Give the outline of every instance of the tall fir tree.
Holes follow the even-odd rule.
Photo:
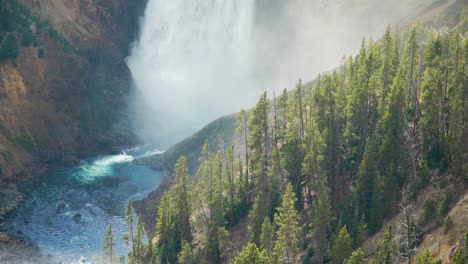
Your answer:
[[[288,184],[285,191],[281,207],[278,208],[278,212],[275,215],[275,226],[277,226],[277,239],[274,250],[275,252],[275,257],[282,263],[296,263],[296,260],[299,249],[298,248],[298,241],[299,225],[298,223],[299,217],[295,207],[296,198],[291,185]]]
[[[185,156],[181,156],[178,160],[175,166],[174,170],[174,174],[176,179],[176,183],[174,187],[174,191],[176,207],[176,229],[178,233],[179,231],[181,241],[182,239],[190,243],[192,239],[191,227],[190,222],[191,209],[190,196],[190,187],[187,163],[187,159]]]
[[[365,256],[365,252],[361,249],[363,248],[358,248],[358,249],[352,252],[351,256],[350,256],[348,261],[347,264],[366,264],[367,262],[364,257]]]
[[[102,250],[104,254],[104,255],[108,257],[108,263],[113,264],[115,248],[115,241],[114,234],[112,229],[112,225],[109,225],[107,229],[106,229],[104,241],[102,246]]]
[[[338,234],[333,241],[331,250],[330,255],[332,262],[337,264],[342,263],[346,263],[346,260],[350,257],[353,252],[352,244],[352,240],[347,230],[347,226],[343,226],[340,230]]]
[[[443,116],[444,94],[444,79],[443,60],[442,56],[443,52],[443,48],[442,41],[438,38],[436,39],[430,39],[424,51],[425,60],[424,64],[425,68],[422,85],[421,106],[422,115],[421,122],[421,130],[424,138],[423,149],[426,159],[430,167],[432,168],[439,164],[444,155],[443,138]]]
[[[398,256],[398,249],[393,232],[393,227],[390,225],[387,229],[384,234],[384,236],[380,242],[379,242],[375,253],[375,257],[373,261],[373,264],[392,264],[397,262]]]
[[[327,248],[328,244],[331,226],[331,222],[334,220],[327,182],[326,177],[321,177],[319,181],[318,195],[313,205],[313,212],[311,225],[312,229],[312,233],[310,235],[313,241],[314,248],[316,253],[316,259],[319,263],[323,263],[324,259],[325,252]]]

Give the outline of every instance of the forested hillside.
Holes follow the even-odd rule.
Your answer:
[[[143,224],[139,223],[136,237],[130,236],[130,263],[216,263],[220,262],[249,263],[365,263],[366,259],[375,263],[437,263],[429,251],[418,250],[418,243],[429,225],[443,225],[448,230],[453,224],[447,214],[454,202],[464,195],[468,176],[468,64],[468,46],[465,23],[455,30],[438,33],[419,26],[402,33],[388,29],[379,41],[363,40],[357,56],[346,57],[340,67],[305,85],[300,79],[294,90],[268,97],[265,92],[251,111],[243,110],[238,115],[235,143],[213,152],[207,142],[201,150],[200,166],[193,177],[189,177],[186,157],[181,156],[174,168],[175,185],[163,195],[158,206],[147,210],[157,210],[156,232],[149,245],[143,242]],[[364,252],[361,248],[364,241],[382,228],[385,221],[399,212],[406,217],[395,226],[389,225],[374,252]],[[412,206],[421,190],[431,185],[437,188],[442,197],[425,200],[423,215],[416,215]],[[467,238],[460,237],[461,243],[450,258],[453,263],[467,263]],[[248,224],[248,245],[240,245],[239,234],[230,234]],[[128,210],[129,223],[136,221]]]

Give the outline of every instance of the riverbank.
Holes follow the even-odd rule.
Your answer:
[[[138,200],[143,198],[158,186],[163,179],[163,173],[136,161],[159,152],[146,145],[140,147],[127,148],[115,155],[104,155],[82,160],[78,165],[55,167],[50,167],[42,174],[34,177],[35,183],[26,184],[21,191],[27,194],[19,205],[6,215],[4,224],[2,228],[5,237],[2,247],[7,248],[10,258],[20,258],[18,247],[29,247],[27,252],[37,252],[36,256],[42,254],[40,263],[58,262],[67,263],[74,263],[82,259],[90,260],[100,255],[105,228],[112,223],[116,240],[116,246],[115,251],[117,256],[126,256],[128,252],[121,238],[128,230],[125,220],[125,208],[128,200]],[[3,263],[7,256],[5,253],[0,262]],[[23,240],[27,243],[16,243]],[[15,263],[23,263],[22,260]]]
[[[31,241],[24,239],[13,237],[5,232],[0,231],[0,263],[8,264],[11,263],[37,264],[38,263],[45,264],[49,264],[55,263],[52,256],[43,256],[40,252],[37,246],[34,245]]]

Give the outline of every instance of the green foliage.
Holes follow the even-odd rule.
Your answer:
[[[437,208],[437,215],[439,218],[439,219],[446,215],[447,214],[450,207],[450,205],[453,199],[453,193],[450,191],[446,191],[443,199],[439,204]]]
[[[14,138],[14,142],[22,147],[27,151],[31,153],[34,150],[35,146],[33,141],[32,138],[26,135],[19,135]]]
[[[170,196],[169,192],[165,192],[162,197],[159,203],[157,214],[158,216],[156,228],[156,236],[158,239],[159,257],[162,263],[172,262],[176,261],[175,257],[180,249],[180,243],[179,236],[175,229],[175,223],[174,214],[176,209],[173,201]]]
[[[330,255],[332,262],[337,264],[341,263],[345,263],[349,256],[353,253],[352,242],[351,238],[347,230],[346,226],[343,226],[333,241],[331,250]]]
[[[35,47],[39,46],[37,36],[44,33],[46,29],[49,36],[61,45],[64,52],[71,53],[76,53],[77,51],[73,45],[61,34],[54,29],[48,21],[42,21],[38,16],[33,16],[28,8],[16,0],[0,0],[0,61],[9,59],[14,60],[18,55],[20,51],[20,45],[24,47],[28,47],[32,45]],[[37,56],[42,59],[43,51],[40,51]],[[35,32],[31,31],[34,26],[36,28]]]
[[[423,145],[426,159],[430,168],[435,168],[440,162],[444,155],[443,141],[445,128],[443,112],[445,94],[444,93],[444,78],[445,66],[443,60],[443,52],[444,48],[441,39],[437,38],[438,39],[431,39],[424,51],[425,55],[425,62],[426,70],[424,71],[422,87],[422,99],[421,106],[423,113],[421,120],[421,127],[424,137],[424,143]]]
[[[16,37],[15,36],[10,34],[5,38],[1,44],[0,55],[0,60],[9,59],[14,59],[18,56],[19,52],[19,48]]]
[[[177,263],[182,264],[189,264],[193,263],[193,256],[192,249],[190,245],[190,244],[185,241],[183,241],[182,244],[182,249],[178,256],[178,260]]]
[[[274,250],[275,252],[274,257],[284,263],[295,263],[298,251],[298,240],[299,226],[298,221],[299,219],[298,214],[295,208],[296,197],[292,190],[292,186],[288,184],[284,193],[282,205],[278,208],[278,212],[275,215],[275,224],[278,228],[277,233],[277,239]]]
[[[126,221],[129,233],[125,235],[125,239],[130,246],[131,251],[134,252],[135,250],[135,243],[133,225],[133,212],[132,201],[130,198],[127,203],[127,207],[125,213],[125,221]],[[133,260],[131,259],[130,259],[131,261]]]
[[[350,256],[348,261],[347,264],[363,264],[367,263],[364,257],[365,256],[365,252],[361,249],[363,248],[358,248],[358,249],[352,252],[351,256]]]
[[[230,253],[232,246],[232,244],[230,240],[229,241],[230,235],[230,234],[228,230],[223,227],[222,227],[218,229],[218,233],[217,233],[220,255],[223,257],[230,257]]]
[[[306,250],[305,254],[302,260],[302,262],[303,264],[307,264],[312,263],[312,260],[314,255],[314,251],[312,247],[310,246],[308,246]]]
[[[253,264],[251,263],[260,264],[268,264],[272,263],[264,250],[260,250],[255,244],[251,243],[248,244],[248,245],[244,247],[237,257],[233,260],[233,264]]]
[[[458,250],[453,261],[454,264],[464,264],[468,263],[468,232],[467,230],[461,242]]]
[[[263,192],[259,192],[256,197],[253,206],[252,210],[249,216],[251,220],[252,223],[250,227],[251,236],[250,240],[257,245],[260,245],[260,238],[262,226],[264,220],[267,216],[267,214],[265,206],[263,202],[264,202],[264,196]]]
[[[453,227],[454,224],[452,219],[451,216],[449,216],[445,219],[444,224],[444,233],[447,234],[449,230]]]
[[[175,200],[177,210],[176,211],[176,228],[180,235],[181,240],[184,240],[190,243],[192,238],[191,227],[190,223],[191,207],[191,202],[189,190],[190,190],[189,178],[187,164],[187,160],[185,156],[181,156],[177,162],[174,169],[174,173],[176,180],[176,185],[172,188],[174,188]]]
[[[438,263],[432,256],[429,250],[426,249],[426,250],[421,253],[417,258],[416,260],[416,264],[434,264]]]
[[[273,251],[274,242],[275,234],[274,226],[271,222],[269,217],[265,217],[262,226],[260,240],[260,247],[261,249],[266,251],[268,255],[271,255]]]
[[[355,193],[356,206],[358,214],[358,216],[363,215],[367,223],[367,227],[372,234],[380,228],[382,216],[381,204],[382,202],[380,183],[380,178],[377,163],[377,147],[374,140],[370,139],[367,143],[363,159],[359,167],[358,180],[358,184]]]
[[[467,170],[467,156],[468,120],[466,82],[468,42],[452,32],[425,41],[420,29],[414,29],[401,36],[388,28],[382,40],[363,42],[360,51],[356,56],[345,58],[345,63],[336,71],[322,75],[316,80],[304,86],[300,79],[295,89],[289,93],[285,89],[279,97],[270,101],[265,92],[251,111],[242,110],[238,115],[233,146],[221,144],[218,151],[214,154],[213,140],[218,140],[218,134],[211,131],[234,129],[234,116],[229,121],[224,119],[168,152],[169,157],[161,162],[172,164],[182,152],[190,153],[187,149],[202,149],[201,157],[189,155],[190,167],[200,164],[192,182],[188,175],[187,159],[181,156],[174,169],[176,184],[162,197],[158,206],[155,249],[145,244],[142,250],[131,250],[146,259],[148,252],[153,252],[152,259],[165,263],[175,263],[181,255],[180,262],[190,262],[231,260],[229,230],[249,213],[251,242],[235,259],[233,263],[260,263],[297,262],[300,248],[308,248],[302,261],[343,263],[347,258],[349,263],[365,263],[363,249],[351,250],[361,246],[366,234],[377,232],[381,227],[383,220],[398,211],[404,187],[405,200],[415,199],[419,188],[427,184],[432,173],[447,174],[444,184],[455,182],[453,177],[462,178]],[[374,263],[383,264],[395,263],[398,257],[410,259],[414,256],[418,238],[418,231],[411,217],[411,208],[404,204],[405,218],[397,243],[391,227],[386,231],[376,250]],[[437,215],[440,222],[447,213],[454,197],[447,191],[441,202],[436,204],[432,199],[426,201],[424,208],[424,221],[428,221]],[[298,225],[298,213],[306,208],[305,214],[310,214],[308,226],[302,231]],[[190,244],[193,236],[200,237],[202,247]],[[50,36],[60,41],[61,36],[53,30],[49,30]],[[451,225],[447,217],[446,229]]]
[[[31,29],[29,28],[24,28],[26,29],[22,29],[20,33],[21,37],[21,42],[22,46],[27,47],[36,42],[38,42],[37,41],[34,36]]]
[[[324,257],[325,251],[328,244],[328,240],[330,232],[331,223],[334,219],[331,203],[330,199],[329,190],[326,184],[326,178],[324,177],[320,179],[318,190],[319,190],[318,196],[313,206],[314,210],[314,213],[312,217],[312,221],[310,224],[312,228],[312,232],[309,236],[313,239],[316,256],[319,262],[322,262]]]
[[[39,47],[37,55],[40,59],[44,57],[44,50],[40,48]]]
[[[429,199],[425,201],[424,208],[424,220],[426,221],[430,221],[434,215],[435,211],[435,205],[434,201],[430,198]]]
[[[393,227],[390,225],[386,231],[385,230],[384,236],[380,242],[379,242],[375,253],[375,257],[373,261],[373,264],[392,264],[397,262],[398,254],[398,249],[394,236],[393,231]]]
[[[112,229],[112,225],[109,225],[105,233],[105,238],[102,246],[102,250],[105,256],[107,256],[109,259],[109,263],[112,264],[113,262],[114,255],[115,243],[114,235]]]
[[[429,183],[430,170],[428,165],[427,160],[423,159],[421,159],[420,161],[419,159],[418,166],[419,170],[419,174],[421,178],[421,182],[425,185],[425,184]]]

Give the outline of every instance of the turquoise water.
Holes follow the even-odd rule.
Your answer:
[[[52,255],[54,259],[63,263],[77,263],[81,259],[93,263],[95,258],[100,252],[105,230],[108,224],[112,224],[115,232],[116,242],[116,256],[128,255],[125,245],[121,237],[128,231],[123,217],[128,199],[140,199],[158,186],[163,176],[162,172],[155,171],[143,165],[134,163],[137,159],[151,155],[156,154],[157,150],[134,148],[125,151],[118,155],[102,156],[83,161],[80,166],[68,168],[59,168],[48,171],[44,178],[47,179],[39,187],[35,188],[27,195],[27,199],[13,212],[8,217],[5,228],[12,235],[29,239],[36,244],[44,255]]]

